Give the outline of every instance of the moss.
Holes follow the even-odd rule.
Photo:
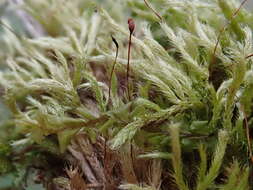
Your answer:
[[[246,57],[253,53],[252,38],[252,24],[248,23],[252,14],[243,9],[237,1],[222,0],[216,1],[156,1],[144,2],[132,0],[125,2],[108,0],[104,2],[96,2],[76,0],[62,4],[61,0],[28,0],[22,7],[38,21],[47,35],[33,39],[15,34],[6,27],[3,38],[8,45],[9,51],[0,60],[1,64],[6,64],[6,69],[0,71],[0,83],[4,91],[4,99],[12,113],[11,121],[17,130],[16,139],[9,139],[2,144],[10,144],[4,153],[4,162],[11,155],[9,166],[16,172],[21,171],[27,174],[19,175],[31,182],[30,174],[40,176],[38,183],[44,184],[46,189],[62,188],[60,189],[94,186],[107,189],[168,189],[169,184],[174,189],[186,190],[191,189],[201,190],[218,189],[226,190],[231,188],[245,190],[252,186],[249,180],[252,152],[251,131],[252,115],[250,110],[252,106],[251,84],[252,76],[251,57]],[[128,41],[130,33],[126,23],[130,14],[135,24],[131,47],[130,62],[128,62]],[[54,170],[55,162],[48,162],[44,168],[41,160],[61,160],[60,167],[67,170]],[[19,189],[19,185],[26,185],[22,181],[17,179],[14,188]],[[21,169],[19,163],[26,163]],[[130,65],[128,78],[126,71]],[[63,182],[67,188],[62,187]]]

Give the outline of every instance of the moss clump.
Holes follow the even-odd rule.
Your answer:
[[[76,0],[67,2],[63,5],[62,0],[27,0],[22,7],[39,22],[47,35],[31,39],[15,34],[5,27],[5,40],[12,49],[0,58],[4,68],[0,73],[0,83],[4,90],[4,99],[12,113],[11,121],[16,135],[6,140],[5,144],[12,142],[7,153],[3,154],[4,159],[10,158],[12,163],[8,172],[17,176],[13,187],[17,189],[22,186],[33,185],[35,175],[37,183],[44,184],[45,189],[87,189],[91,188],[106,189],[166,189],[195,190],[220,189],[224,190],[235,189],[246,190],[252,186],[249,179],[252,163],[251,125],[252,121],[252,59],[249,55],[253,53],[252,38],[252,14],[240,7],[240,2],[224,0],[196,1],[163,0],[141,1],[129,0],[125,2],[118,1],[92,2],[88,0]],[[126,75],[128,60],[128,44],[129,32],[126,19],[131,16],[135,23],[135,30],[132,39],[129,79]],[[112,68],[115,63],[115,68],[111,75]],[[109,85],[111,92],[109,97]]]

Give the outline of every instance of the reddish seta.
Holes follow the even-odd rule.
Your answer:
[[[127,74],[126,78],[127,82],[127,87],[128,99],[130,102],[131,98],[130,91],[129,80],[129,76],[130,64],[130,60],[131,44],[132,35],[133,33],[135,28],[135,24],[133,19],[131,18],[129,18],[128,21],[128,26],[130,33],[129,37],[128,50],[128,55],[127,70]]]

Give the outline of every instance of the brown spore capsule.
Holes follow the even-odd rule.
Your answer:
[[[131,34],[132,34],[135,28],[135,23],[133,19],[131,18],[129,18],[128,21],[128,27]]]

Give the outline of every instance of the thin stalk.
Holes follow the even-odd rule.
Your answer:
[[[112,36],[111,35],[112,39],[112,40],[116,47],[116,53],[112,68],[110,75],[109,84],[109,90],[108,103],[110,102],[111,98],[111,94],[112,82],[112,78],[115,68],[116,65],[119,52],[119,45],[116,39]],[[104,147],[104,166],[106,173],[107,171],[107,165],[106,161],[107,157],[107,139],[108,138],[104,137],[105,138]]]
[[[133,19],[130,18],[128,19],[129,33],[130,31],[129,35],[128,50],[128,54],[127,69],[126,79],[127,81],[127,88],[128,100],[131,101],[130,88],[129,80],[130,64],[131,47],[132,35],[134,31],[135,27],[135,24]]]
[[[116,40],[113,36],[111,36],[112,40],[114,43],[116,47],[116,53],[115,58],[112,69],[111,70],[109,82],[109,94],[108,101],[110,101],[111,97],[111,90],[112,82],[112,78],[115,68],[117,61],[118,54],[119,46]]]
[[[161,15],[150,5],[149,4],[146,0],[144,0],[144,2],[149,9],[158,17],[161,22],[163,19]]]
[[[111,98],[111,94],[112,80],[113,74],[115,70],[115,68],[117,61],[119,47],[118,43],[115,38],[111,35],[112,40],[116,47],[116,53],[115,58],[113,64],[113,66],[110,73],[109,84],[109,88],[108,103],[110,102]],[[104,135],[104,166],[106,173],[108,172],[107,161],[107,139]]]
[[[240,5],[237,10],[233,13],[232,17],[236,16],[240,10],[243,6],[248,0],[244,0]]]
[[[243,6],[248,0],[244,0],[240,5],[235,11],[232,15],[231,18],[228,23],[226,23],[220,31],[218,36],[217,41],[215,45],[211,60],[211,64],[215,63],[215,59],[216,59],[215,57],[219,42],[220,42],[221,38],[221,37],[223,33],[231,23],[235,17],[236,17]]]
[[[251,140],[250,135],[249,127],[246,113],[243,106],[241,106],[241,111],[242,111],[245,123],[246,133],[246,135],[248,146],[249,159],[252,161],[252,154],[253,156],[252,152],[252,148],[251,144],[252,144]]]
[[[104,149],[103,156],[104,156],[103,160],[104,164],[103,162],[104,165],[104,167],[106,174],[105,174],[106,176],[108,171],[107,162],[107,139],[104,135]]]
[[[130,90],[129,77],[130,63],[130,59],[131,45],[131,38],[132,34],[130,34],[129,39],[128,51],[128,55],[127,70],[127,91],[129,102],[131,99],[130,94]]]
[[[134,161],[135,161],[134,156],[134,152],[133,139],[131,139],[130,144],[130,155],[132,167],[134,175],[135,177],[136,175],[136,173]],[[138,182],[138,179],[137,180]]]
[[[247,59],[253,56],[253,53],[245,57]]]

